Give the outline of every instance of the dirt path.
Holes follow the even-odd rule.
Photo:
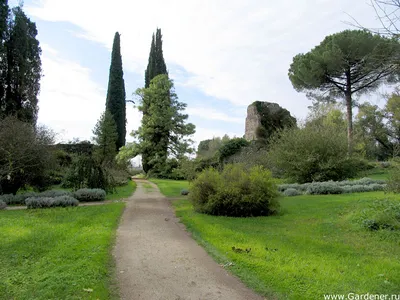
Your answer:
[[[204,249],[199,246],[179,224],[167,199],[161,195],[156,185],[144,180],[136,180],[137,188],[135,194],[129,199],[117,233],[117,241],[114,251],[116,262],[118,282],[120,290],[121,300],[134,300],[138,299],[149,300],[186,300],[243,299],[247,300],[264,299],[248,289],[237,279],[229,274],[208,256]],[[152,185],[152,189],[143,187],[144,183]]]

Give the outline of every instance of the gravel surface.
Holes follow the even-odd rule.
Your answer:
[[[211,258],[207,254],[204,249],[197,244],[183,228],[176,218],[168,200],[159,191],[157,186],[145,180],[136,180],[137,188],[133,196],[129,198],[117,234],[117,241],[113,252],[116,262],[118,283],[121,299],[132,300],[138,299],[153,300],[201,299],[202,300],[225,299],[229,300],[240,299],[250,300],[263,298],[248,289],[235,277],[229,274]],[[153,189],[143,188],[144,183],[151,184]]]

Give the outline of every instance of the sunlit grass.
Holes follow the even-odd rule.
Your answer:
[[[156,184],[160,190],[162,194],[168,197],[177,197],[181,195],[181,191],[184,189],[189,189],[189,182],[187,181],[179,181],[163,179],[151,179],[150,181]]]
[[[117,297],[112,281],[113,275],[111,252],[111,247],[115,237],[115,231],[124,206],[123,202],[99,206],[17,211],[0,211],[0,299],[108,299]]]
[[[220,263],[234,263],[229,269],[250,287],[264,295],[285,299],[323,299],[324,294],[347,294],[351,292],[361,294],[398,294],[400,290],[400,232],[383,231],[371,232],[364,230],[355,219],[356,215],[375,200],[387,198],[399,199],[398,196],[389,196],[380,191],[372,193],[317,196],[306,195],[281,199],[282,214],[278,216],[251,218],[234,218],[210,216],[194,212],[191,203],[186,200],[173,201],[177,215],[200,244]],[[233,251],[232,247],[243,249],[251,248],[250,253]]]

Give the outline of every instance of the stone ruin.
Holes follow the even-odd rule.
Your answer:
[[[285,127],[296,126],[296,119],[290,115],[289,111],[283,108],[276,103],[275,103],[257,101],[248,106],[245,127],[245,139],[249,141],[257,140],[262,139],[268,139],[275,130],[281,129]]]

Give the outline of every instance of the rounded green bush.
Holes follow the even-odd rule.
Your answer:
[[[286,189],[283,193],[283,195],[288,196],[294,196],[301,195],[302,193],[296,189],[294,188],[290,188]]]
[[[224,169],[221,173],[212,168],[203,171],[191,185],[191,191],[189,196],[192,201],[196,211],[207,214],[240,217],[262,216],[274,214],[279,210],[279,193],[270,172],[258,166],[251,168],[249,172],[241,165],[236,164],[234,165],[226,165]]]
[[[6,208],[7,204],[3,201],[0,200],[0,210],[2,210]]]

